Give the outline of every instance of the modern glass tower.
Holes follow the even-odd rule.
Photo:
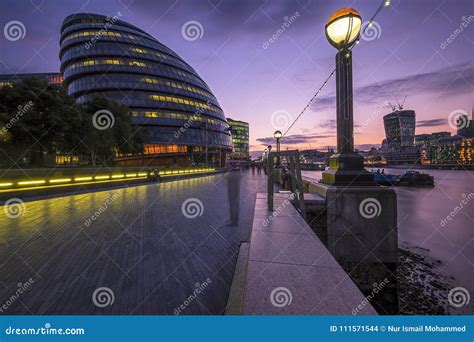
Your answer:
[[[238,159],[249,159],[249,124],[246,122],[235,120],[228,118],[228,122],[231,127],[232,140],[233,144],[233,152],[232,157]]]
[[[384,156],[389,164],[396,163],[404,164],[405,163],[416,163],[419,159],[419,151],[415,147],[415,139],[416,115],[414,110],[397,110],[389,114],[388,114],[383,117],[386,136],[386,149]]]
[[[383,117],[385,130],[388,146],[389,148],[398,149],[406,147],[413,147],[415,139],[415,112],[412,110],[402,110],[398,111],[395,111]]]
[[[142,30],[115,17],[111,18],[96,14],[78,13],[65,18],[61,29],[60,50],[61,70],[68,93],[74,96],[78,102],[86,102],[98,93],[129,107],[135,123],[145,129],[145,149],[143,155],[119,156],[119,165],[187,165],[192,164],[223,165],[226,154],[232,151],[232,143],[228,124],[219,103],[207,85],[200,77],[197,72],[173,51]]]

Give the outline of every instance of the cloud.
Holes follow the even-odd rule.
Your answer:
[[[337,128],[336,120],[334,119],[330,119],[322,123],[317,125],[318,127],[318,128],[335,129]]]
[[[337,123],[336,119],[329,119],[321,123],[319,123],[315,125],[315,128],[322,128],[327,129],[333,131],[333,130],[335,131],[337,127]],[[354,128],[363,127],[359,124],[358,124],[354,123]]]
[[[334,135],[326,134],[310,134],[306,135],[296,134],[295,135],[291,135],[283,137],[281,141],[283,143],[289,145],[308,143],[316,141],[317,139],[332,138],[334,137]],[[273,137],[264,137],[266,138],[261,138],[255,139],[258,141],[262,143],[262,145],[269,145],[275,143],[275,138]]]
[[[408,94],[436,94],[442,98],[468,93],[472,93],[472,84],[474,84],[474,61],[473,61],[450,67],[437,70],[437,71],[409,76],[402,78],[389,80],[371,84],[354,89],[354,101],[359,103],[368,104],[378,104]],[[336,106],[336,100],[335,93],[315,99],[311,107],[312,111],[335,110]]]
[[[447,119],[445,118],[443,119],[434,119],[417,121],[416,126],[417,127],[431,127],[444,125],[447,123]]]

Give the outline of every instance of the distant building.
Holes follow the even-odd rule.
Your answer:
[[[453,136],[448,132],[436,132],[431,134],[423,134],[415,136],[415,144],[419,151],[421,164],[426,165],[449,165],[453,166],[460,165],[473,165],[474,149],[474,138],[466,138],[459,135]]]
[[[411,110],[398,110],[384,116],[384,126],[387,140],[388,148],[391,149],[399,149],[407,147],[414,147],[415,125],[416,125],[415,118],[416,118],[415,111]]]
[[[449,132],[433,132],[435,133],[431,133],[431,141],[435,141],[449,138],[451,137],[451,133]]]
[[[397,110],[383,117],[386,136],[386,142],[383,147],[385,160],[390,164],[410,164],[419,162],[419,149],[415,148],[415,134],[416,118],[415,111],[411,110]]]
[[[237,159],[247,159],[250,157],[249,152],[249,124],[246,122],[230,119],[232,118],[227,118],[227,121],[230,126],[232,138],[233,148],[233,152],[230,158]]]
[[[457,123],[457,135],[458,135],[465,138],[473,138],[474,136],[474,121],[470,119],[467,115],[462,115],[458,118]]]
[[[15,83],[27,78],[33,77],[43,79],[47,81],[52,84],[59,85],[63,85],[63,76],[59,73],[27,73],[25,74],[0,74],[0,88],[7,86],[11,86]]]
[[[431,141],[431,134],[418,134],[420,135],[415,135],[415,146],[421,146],[427,144]]]

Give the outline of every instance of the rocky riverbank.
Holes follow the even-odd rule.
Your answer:
[[[436,273],[436,268],[441,265],[441,261],[431,259],[428,255],[429,250],[423,248],[415,247],[415,248],[402,245],[399,251],[399,265],[398,272],[399,290],[400,314],[411,315],[438,315],[449,314],[448,309],[447,294],[450,288],[450,283],[454,280],[453,276],[449,278]]]

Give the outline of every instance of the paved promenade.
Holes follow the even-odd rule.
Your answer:
[[[9,218],[4,211],[5,207],[0,208],[0,314],[222,314],[226,304],[241,240],[249,238],[257,192],[265,192],[265,175],[245,171],[241,173],[222,174],[200,178],[47,199],[24,203],[24,214],[17,218]],[[229,203],[240,209],[231,215]],[[96,290],[104,286],[110,290]]]

